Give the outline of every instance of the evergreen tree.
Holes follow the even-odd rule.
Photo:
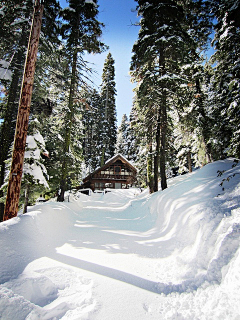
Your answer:
[[[215,28],[215,36],[213,42],[216,50],[212,58],[212,62],[216,64],[212,81],[215,92],[215,94],[213,98],[216,103],[212,111],[215,117],[215,121],[222,137],[223,150],[227,150],[228,155],[234,156],[240,158],[240,113],[239,109],[240,97],[240,26],[239,22],[240,6],[240,2],[231,0],[231,1],[222,0],[213,8],[217,21]]]
[[[3,60],[6,61],[10,72],[12,76],[9,80],[2,79],[1,84],[6,88],[5,92],[5,96],[2,100],[0,106],[3,123],[0,128],[0,147],[1,151],[0,158],[0,185],[3,184],[5,173],[5,164],[6,160],[9,155],[11,145],[14,139],[14,135],[20,90],[25,58],[25,54],[27,47],[32,16],[34,2],[30,0],[20,1],[19,0],[9,1],[0,0],[1,12],[0,48],[0,54]],[[51,47],[49,42],[57,41],[57,35],[56,19],[59,7],[56,0],[47,0],[45,3],[45,16],[42,22],[42,33],[44,39],[39,48],[39,53]],[[0,208],[1,209],[0,220],[4,209],[2,204]],[[40,91],[38,87],[38,92]]]
[[[177,149],[178,153],[178,157],[180,161],[179,167],[182,167],[181,171],[191,171],[191,165],[193,161],[196,166],[202,166],[211,161],[212,161],[211,134],[211,118],[209,114],[208,95],[208,86],[205,74],[205,69],[202,64],[202,61],[198,59],[197,61],[194,61],[189,65],[182,67],[182,75],[187,81],[187,83],[181,86],[180,90],[178,90],[177,112],[177,119],[174,119],[175,127],[175,135],[177,131],[180,136],[177,136],[175,146],[179,145]],[[183,144],[179,144],[181,140]]]
[[[122,117],[122,120],[120,125],[118,128],[117,133],[116,152],[122,154],[124,157],[128,158],[129,150],[129,122],[126,114],[125,113]]]
[[[134,160],[138,169],[140,178],[141,185],[148,185],[150,194],[155,191],[153,191],[154,185],[154,177],[153,168],[155,148],[154,137],[154,128],[156,125],[154,113],[152,90],[145,90],[145,86],[146,82],[140,82],[134,90],[135,94],[133,105],[131,112],[130,119],[131,136],[133,136],[132,142],[135,153]],[[136,159],[139,157],[141,159]]]
[[[167,116],[167,111],[170,99],[174,91],[174,87],[178,84],[180,69],[180,65],[186,52],[186,40],[187,36],[186,29],[184,25],[184,16],[182,7],[174,1],[166,2],[162,1],[158,3],[151,1],[147,2],[143,1],[138,1],[138,12],[142,17],[140,24],[139,38],[133,49],[134,54],[132,60],[132,70],[135,70],[135,79],[140,78],[141,84],[140,91],[142,90],[151,92],[152,102],[151,107],[156,115],[155,141],[156,145],[154,159],[154,191],[158,191],[158,168],[160,163],[161,186],[163,190],[167,187],[166,176],[166,154]]]
[[[37,119],[30,122],[26,144],[26,148],[24,160],[23,175],[21,189],[25,190],[24,199],[25,197],[24,204],[23,213],[27,213],[27,207],[30,201],[34,204],[34,192],[42,193],[49,188],[48,181],[48,176],[46,168],[44,164],[45,160],[48,156],[48,153],[45,147],[45,142],[43,138],[38,129],[39,123]],[[23,191],[22,192],[22,199],[23,197]]]
[[[128,160],[133,162],[138,171],[138,184],[143,187],[147,185],[150,186],[147,180],[148,176],[149,168],[146,168],[146,163],[148,163],[148,159],[150,155],[148,148],[148,142],[146,134],[145,123],[145,116],[139,110],[143,110],[138,103],[137,97],[136,93],[134,97],[134,102],[130,114],[129,119],[128,142]]]
[[[69,163],[71,159],[71,144],[73,132],[73,125],[75,118],[74,116],[78,107],[79,98],[78,95],[78,87],[80,79],[80,71],[82,68],[82,58],[84,51],[98,53],[105,47],[99,40],[102,24],[99,23],[96,18],[98,11],[97,1],[86,2],[83,0],[69,0],[69,7],[64,9],[62,12],[62,17],[65,21],[62,27],[62,36],[66,43],[66,51],[65,53],[69,63],[69,92],[68,101],[66,105],[66,109],[64,122],[63,151],[63,157],[60,177],[60,192],[58,196],[58,201],[64,201],[64,194],[67,187],[67,179],[69,172]]]
[[[176,108],[178,104],[178,97],[182,87],[188,83],[188,76],[182,73],[183,66],[190,65],[194,60],[198,60],[197,50],[204,48],[209,32],[210,23],[207,6],[200,1],[190,1],[186,2],[172,1],[149,1],[147,2],[138,0],[138,14],[142,16],[140,23],[141,27],[139,34],[138,40],[133,47],[133,54],[131,66],[133,79],[138,83],[138,99],[147,116],[145,126],[147,128],[146,123],[154,125],[152,127],[148,125],[148,141],[150,142],[154,134],[154,141],[149,144],[151,150],[154,145],[154,191],[158,191],[158,173],[160,165],[161,188],[164,189],[168,186],[166,180],[167,158],[169,153],[169,148],[172,144],[171,124],[170,113],[172,108]],[[152,166],[150,157],[149,168]]]
[[[45,166],[45,162],[48,157],[48,153],[45,146],[45,142],[39,130],[40,130],[41,125],[36,118],[29,121],[29,126],[24,159],[23,172],[21,186],[21,192],[19,202],[21,206],[23,203],[23,213],[27,213],[27,206],[30,204],[34,204],[36,199],[40,193],[44,193],[49,187],[48,182],[48,175],[47,170]],[[2,185],[2,191],[6,191],[7,186],[9,178],[9,169],[5,179],[6,183]],[[10,158],[5,162],[8,170],[11,162]],[[1,197],[1,202],[5,202],[5,197]]]
[[[115,62],[110,52],[109,52],[106,59],[104,64],[102,76],[101,91],[100,96],[101,94],[102,106],[102,119],[101,138],[102,140],[101,165],[103,165],[107,159],[111,158],[114,154],[117,135],[117,127],[116,123],[117,121],[115,96],[116,94],[115,73],[115,69],[114,64]]]
[[[95,90],[86,91],[84,95],[83,103],[84,107],[83,117],[84,127],[83,148],[83,152],[84,158],[88,173],[91,172],[100,166],[101,158],[100,154],[101,152],[100,146],[101,144],[100,134],[101,122],[98,120],[101,119],[101,98],[99,93]]]
[[[1,1],[0,5],[3,9],[3,14],[1,17],[0,44],[0,49],[1,57],[8,62],[9,68],[12,74],[12,76],[8,82],[2,79],[1,83],[6,87],[7,94],[2,101],[1,106],[1,112],[3,120],[3,123],[0,128],[0,147],[1,151],[0,156],[0,187],[4,183],[6,167],[6,161],[9,156],[10,148],[14,138],[20,90],[20,86],[22,77],[26,51],[30,29],[29,28],[30,20],[33,7],[32,3],[28,2],[24,9],[20,1]],[[3,202],[1,205],[0,221],[2,220],[4,208]],[[3,192],[1,190],[1,196],[3,196]]]

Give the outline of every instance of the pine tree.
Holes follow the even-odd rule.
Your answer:
[[[101,121],[98,120],[101,119],[101,98],[99,93],[94,88],[93,90],[86,88],[86,89],[83,95],[84,96],[83,101],[83,110],[84,108],[83,116],[84,130],[83,139],[83,154],[88,173],[91,172],[100,166],[101,159],[100,155],[101,151],[100,144],[101,146],[101,140],[99,132],[101,127]]]
[[[128,158],[129,150],[129,123],[128,118],[126,114],[123,114],[121,123],[119,127],[118,128],[117,133],[116,152],[121,154],[125,157]]]
[[[45,147],[45,142],[39,130],[39,123],[37,119],[30,122],[26,144],[26,148],[24,162],[22,184],[22,190],[26,190],[25,191],[24,199],[25,198],[24,204],[23,213],[27,213],[27,208],[31,194],[34,201],[34,192],[42,193],[49,188],[48,181],[48,175],[47,170],[44,164],[44,158],[48,158],[48,153]]]
[[[70,69],[69,68],[70,75],[69,80],[69,93],[64,122],[64,129],[63,158],[61,170],[60,192],[58,196],[58,201],[64,201],[64,194],[67,187],[67,177],[69,173],[69,163],[71,159],[71,140],[75,112],[78,107],[78,84],[80,80],[80,75],[79,71],[82,66],[82,58],[84,51],[98,53],[104,49],[104,45],[99,40],[102,24],[99,23],[96,18],[98,11],[97,1],[86,2],[83,0],[69,0],[69,7],[62,10],[62,17],[65,22],[62,27],[62,36],[65,41],[66,39],[66,55],[68,58]]]
[[[186,51],[186,33],[184,29],[183,18],[184,20],[183,9],[175,1],[165,2],[163,1],[156,4],[154,1],[144,2],[146,1],[138,1],[138,13],[142,16],[141,23],[141,28],[139,32],[139,38],[133,49],[134,54],[132,60],[132,70],[135,70],[135,79],[140,78],[141,84],[140,90],[151,92],[152,103],[150,107],[154,109],[153,114],[156,114],[156,127],[154,128],[156,145],[154,159],[154,191],[158,191],[158,169],[160,164],[161,185],[163,190],[167,187],[166,176],[166,145],[167,123],[167,112],[169,101],[179,78],[179,69],[183,56]]]
[[[1,18],[0,45],[0,50],[2,58],[8,62],[10,70],[12,74],[10,81],[1,81],[6,88],[7,93],[8,93],[1,104],[3,123],[0,128],[0,147],[1,151],[0,156],[0,187],[4,183],[6,167],[6,161],[9,155],[10,148],[14,138],[20,90],[20,85],[22,77],[25,58],[29,34],[29,22],[33,8],[32,3],[28,2],[28,4],[23,11],[22,3],[13,1],[2,1],[1,5],[3,9],[3,15]],[[4,204],[1,204],[0,222],[2,220],[4,208]],[[1,196],[3,196],[3,192],[1,192]],[[15,23],[19,20],[18,24]]]
[[[24,64],[30,28],[30,23],[33,11],[33,1],[28,0],[22,1],[17,0],[15,1],[6,1],[0,0],[0,3],[2,8],[0,38],[0,54],[3,59],[8,62],[9,70],[13,76],[7,81],[3,79],[1,82],[6,88],[5,92],[6,94],[1,103],[1,113],[4,120],[0,130],[0,147],[2,151],[0,155],[0,185],[2,185],[4,181],[5,171],[5,161],[9,155],[10,149],[14,136],[20,91],[20,86],[22,78]],[[49,45],[50,41],[56,41],[56,27],[55,25],[58,7],[56,0],[47,0],[45,6],[45,17],[42,24],[42,33],[44,36],[44,40],[40,46],[40,53],[50,47]],[[1,217],[3,214],[3,204],[1,204]],[[47,28],[51,25],[51,30]],[[1,196],[3,195],[1,191]]]
[[[148,160],[149,154],[147,145],[148,147],[145,124],[145,114],[139,112],[145,110],[141,107],[137,98],[136,92],[133,101],[133,105],[130,114],[129,118],[128,141],[128,160],[133,162],[138,171],[138,184],[144,187],[149,184],[147,180],[148,170],[150,168],[146,168],[146,164]]]
[[[202,61],[199,57],[196,61],[192,61],[190,65],[183,66],[182,71],[182,77],[188,81],[178,90],[177,113],[178,115],[175,128],[176,128],[175,133],[177,132],[181,136],[177,137],[178,155],[181,155],[180,167],[184,167],[183,158],[187,159],[185,163],[187,169],[183,171],[191,171],[190,164],[190,158],[192,162],[194,156],[194,164],[197,166],[201,165],[202,166],[213,160],[212,159],[211,136],[212,121],[209,114],[208,91],[207,74],[205,74],[205,69],[202,64]],[[184,143],[179,145],[180,141]]]
[[[103,165],[107,159],[111,158],[114,154],[117,135],[117,128],[116,121],[117,123],[116,114],[116,106],[115,97],[116,93],[115,74],[115,69],[114,64],[115,62],[110,52],[109,52],[106,59],[104,64],[102,76],[101,91],[100,96],[101,94],[102,106],[102,120],[101,137],[102,141],[101,160],[101,165]]]
[[[214,98],[217,103],[214,113],[216,116],[218,126],[221,130],[223,137],[222,143],[225,150],[228,150],[228,155],[234,156],[240,158],[240,114],[239,110],[240,96],[240,32],[239,16],[240,10],[240,1],[230,1],[222,0],[213,8],[217,21],[215,28],[215,36],[213,42],[216,50],[211,60],[216,64],[212,81],[216,93]]]
[[[210,25],[207,4],[197,1],[180,2],[178,1],[149,1],[147,2],[138,0],[138,14],[142,16],[140,23],[141,27],[138,39],[133,48],[133,54],[131,66],[133,79],[138,83],[138,99],[147,116],[146,123],[150,123],[149,119],[154,126],[149,126],[148,136],[149,143],[151,138],[151,131],[154,136],[153,144],[149,144],[154,146],[154,191],[158,191],[158,174],[160,165],[161,186],[163,190],[167,187],[166,174],[168,155],[171,153],[169,149],[172,145],[171,123],[170,114],[172,108],[176,108],[178,104],[178,97],[182,87],[188,83],[188,76],[182,73],[182,66],[191,65],[194,60],[198,60],[197,50],[204,48],[209,32]],[[151,166],[151,158],[149,158],[149,169]],[[152,112],[148,111],[152,108]]]

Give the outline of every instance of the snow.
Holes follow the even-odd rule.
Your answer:
[[[26,161],[24,162],[23,173],[24,175],[29,174],[31,175],[33,179],[43,185],[47,188],[49,188],[48,182],[47,181],[45,177],[47,177],[47,171],[43,163],[41,163],[41,152],[46,151],[43,153],[48,154],[48,153],[45,149],[45,144],[44,140],[42,136],[38,130],[36,130],[36,131],[33,135],[29,135],[27,136],[26,145],[26,149],[24,157],[25,160],[35,160],[33,161]],[[42,151],[39,149],[38,144],[41,146]]]
[[[233,159],[211,163],[192,173],[170,179],[166,190],[149,195],[147,190],[141,193],[138,189],[116,190],[106,194],[93,194],[89,196],[70,193],[70,202],[59,203],[54,200],[38,204],[30,208],[27,213],[0,224],[0,316],[1,320],[70,319],[102,319],[128,319],[132,320],[147,319],[190,319],[229,319],[240,319],[240,248],[239,244],[240,232],[240,163],[232,169]],[[220,186],[221,181],[236,173],[234,177]],[[218,170],[225,170],[221,177],[217,174]]]
[[[93,6],[97,6],[97,4],[92,0],[85,0],[85,3],[89,3],[95,5]]]
[[[12,78],[12,72],[13,71],[9,70],[10,63],[4,60],[0,60],[0,79],[9,80],[13,79]]]

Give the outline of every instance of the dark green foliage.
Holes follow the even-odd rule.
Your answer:
[[[117,123],[116,112],[116,104],[115,100],[116,92],[115,73],[115,69],[114,64],[115,62],[110,52],[109,52],[105,61],[103,69],[102,78],[101,90],[100,94],[101,96],[101,107],[102,113],[101,111],[102,116],[101,121],[102,126],[99,133],[101,140],[102,144],[101,149],[102,149],[101,156],[102,156],[101,161],[101,166],[110,158],[114,155],[117,135],[117,128],[116,121]]]
[[[213,107],[213,111],[217,121],[218,125],[221,129],[223,149],[227,149],[227,154],[240,158],[240,110],[239,106],[240,102],[240,28],[239,23],[240,5],[239,1],[229,1],[221,0],[219,5],[213,8],[217,21],[215,28],[215,36],[213,41],[216,51],[211,60],[216,64],[212,81],[213,87],[215,92],[214,97],[216,103]]]
[[[74,130],[74,124],[75,115],[78,111],[79,106],[78,99],[79,101],[78,87],[81,77],[82,56],[84,51],[95,53],[101,52],[106,47],[98,40],[102,33],[101,29],[103,25],[96,19],[98,11],[97,1],[93,1],[92,3],[87,3],[83,0],[69,0],[69,7],[62,10],[61,16],[64,20],[61,31],[63,39],[66,41],[65,54],[70,67],[70,77],[68,80],[70,84],[67,106],[65,114],[64,125],[63,147],[62,151],[63,157],[60,176],[60,193],[58,196],[58,201],[64,201],[64,194],[67,187],[66,183],[69,172],[69,167],[72,161],[71,144],[71,137],[73,133],[76,134]],[[76,159],[78,163],[80,159]]]
[[[29,0],[23,1],[6,1],[0,0],[1,14],[0,45],[0,56],[8,64],[8,68],[12,75],[11,80],[1,79],[0,85],[5,86],[5,96],[0,105],[0,112],[3,123],[0,128],[0,147],[1,151],[0,160],[0,185],[3,184],[5,175],[6,167],[5,163],[10,154],[10,147],[13,142],[14,136],[20,90],[27,47],[33,11],[34,2]],[[48,55],[50,51],[49,48],[51,43],[53,46],[53,39],[56,44],[57,35],[56,18],[59,7],[55,0],[47,0],[45,4],[45,16],[43,20],[42,34],[44,35],[39,48],[40,55],[44,55],[42,51],[48,49]],[[32,100],[37,102],[38,98],[37,95],[34,95]],[[43,96],[46,97],[47,93],[46,87]],[[41,85],[38,85],[38,92],[40,91]],[[1,205],[1,215],[3,211],[3,205]],[[47,28],[50,24],[52,29]],[[1,197],[3,194],[1,190]]]
[[[101,98],[99,93],[95,90],[85,93],[85,97],[83,100],[83,110],[84,108],[83,117],[84,130],[83,145],[83,154],[86,166],[89,172],[91,172],[100,166],[101,160],[101,146],[102,142],[100,133],[102,129],[102,122],[99,120],[102,119],[101,108]]]
[[[126,114],[125,113],[122,117],[122,120],[120,126],[118,127],[117,136],[116,149],[116,153],[119,153],[128,159],[130,146],[131,140],[130,142],[129,129],[129,122]]]

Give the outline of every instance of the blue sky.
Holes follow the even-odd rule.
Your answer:
[[[86,60],[95,64],[94,68],[99,74],[94,75],[92,80],[93,80],[97,87],[101,84],[101,78],[104,62],[108,53],[110,51],[115,61],[115,75],[117,94],[116,101],[118,124],[120,124],[123,114],[127,114],[129,116],[132,104],[133,92],[134,85],[130,83],[129,69],[131,57],[131,53],[134,42],[137,40],[139,28],[133,25],[138,19],[136,11],[135,11],[137,3],[133,0],[98,0],[99,12],[98,20],[105,24],[102,39],[105,44],[109,46],[109,51],[102,54],[86,56]],[[65,0],[59,0],[63,8],[68,5]]]

